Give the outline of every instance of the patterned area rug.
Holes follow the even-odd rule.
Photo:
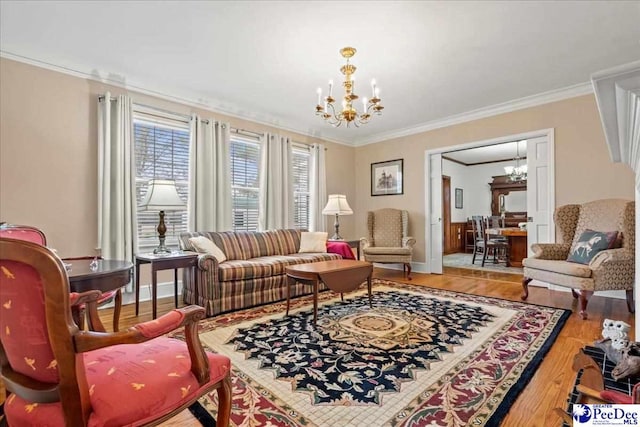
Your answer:
[[[208,348],[231,357],[233,368],[232,426],[408,426],[444,425],[449,426],[485,425],[497,426],[519,393],[527,383],[558,334],[570,312],[565,310],[376,280],[373,295],[373,308],[369,308],[366,292],[360,291],[346,296],[344,301],[331,292],[321,292],[317,326],[313,326],[311,299],[307,297],[293,301],[291,315],[285,316],[285,305],[281,303],[221,316],[202,322],[201,340]],[[215,418],[216,393],[199,400],[202,407]],[[199,418],[204,425],[211,425],[212,420]]]
[[[493,264],[493,258],[488,256],[484,267],[481,266],[482,255],[478,255],[476,258],[476,263],[472,265],[473,254],[467,253],[453,253],[455,254],[443,255],[443,266],[448,267],[453,267],[471,269],[485,271],[492,271],[506,273],[523,274],[523,268],[515,267],[506,267],[504,263],[500,264]]]

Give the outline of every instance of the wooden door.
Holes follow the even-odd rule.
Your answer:
[[[442,175],[442,201],[443,223],[443,253],[446,254],[454,252],[451,247],[451,243],[452,239],[451,232],[451,177]]]

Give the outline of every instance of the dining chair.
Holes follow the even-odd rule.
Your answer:
[[[474,236],[474,249],[472,261],[472,264],[475,264],[476,256],[481,253],[482,259],[481,266],[484,267],[488,253],[492,253],[494,265],[500,262],[505,262],[505,265],[509,265],[509,242],[488,238],[486,231],[486,225],[484,217],[479,215],[472,216],[472,224]],[[498,257],[499,253],[505,255],[502,257]]]
[[[198,321],[206,316],[203,307],[190,306],[174,310],[155,320],[138,324],[120,332],[104,333],[80,330],[72,319],[68,277],[62,261],[49,249],[36,243],[0,237],[0,344],[1,378],[8,392],[3,411],[9,425],[88,426],[155,425],[170,418],[188,407],[204,394],[217,390],[218,401],[217,426],[228,427],[231,405],[230,360],[227,356],[205,352],[198,336]],[[163,336],[184,326],[184,341]],[[99,291],[90,291],[73,297],[78,298],[98,297]],[[88,311],[97,312],[95,300],[87,299]]]

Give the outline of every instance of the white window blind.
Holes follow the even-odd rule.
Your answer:
[[[309,172],[310,152],[308,146],[295,144],[292,150],[292,163],[294,210],[294,225],[296,228],[308,230],[309,226],[310,200],[310,177]]]
[[[260,154],[260,142],[246,138],[233,135],[231,139],[230,153],[231,161],[232,193],[232,209],[233,231],[257,231],[258,227],[259,195],[259,176]]]
[[[188,200],[189,134],[188,123],[167,117],[162,117],[162,113],[152,115],[138,111],[134,108],[133,121],[134,131],[136,194],[137,205],[140,204],[147,190],[149,179],[169,179],[175,181],[178,193],[186,205]],[[159,220],[159,211],[146,211],[138,207],[137,216],[138,247],[140,251],[148,251],[158,246],[157,228]],[[165,223],[167,227],[166,238],[166,246],[178,248],[178,234],[187,231],[187,211],[165,212]]]

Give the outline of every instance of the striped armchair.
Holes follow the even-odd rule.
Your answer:
[[[619,199],[607,199],[594,201],[580,205],[567,205],[557,208],[554,214],[554,219],[560,231],[562,243],[532,244],[533,257],[523,259],[524,271],[522,299],[528,299],[528,283],[533,279],[559,286],[571,288],[573,296],[580,299],[581,307],[580,313],[583,319],[587,318],[586,309],[589,297],[595,292],[609,290],[626,290],[628,310],[634,312],[633,292],[635,277],[635,202]],[[575,245],[585,230],[605,232],[617,231],[622,238],[610,249],[603,250],[595,255],[587,265],[567,261],[571,248]]]
[[[403,272],[407,271],[407,278],[411,281],[411,271],[412,251],[416,241],[413,237],[408,237],[408,212],[405,210],[387,208],[368,212],[367,226],[368,228],[368,237],[361,239],[361,246],[365,261],[380,263],[394,263],[403,265]]]

